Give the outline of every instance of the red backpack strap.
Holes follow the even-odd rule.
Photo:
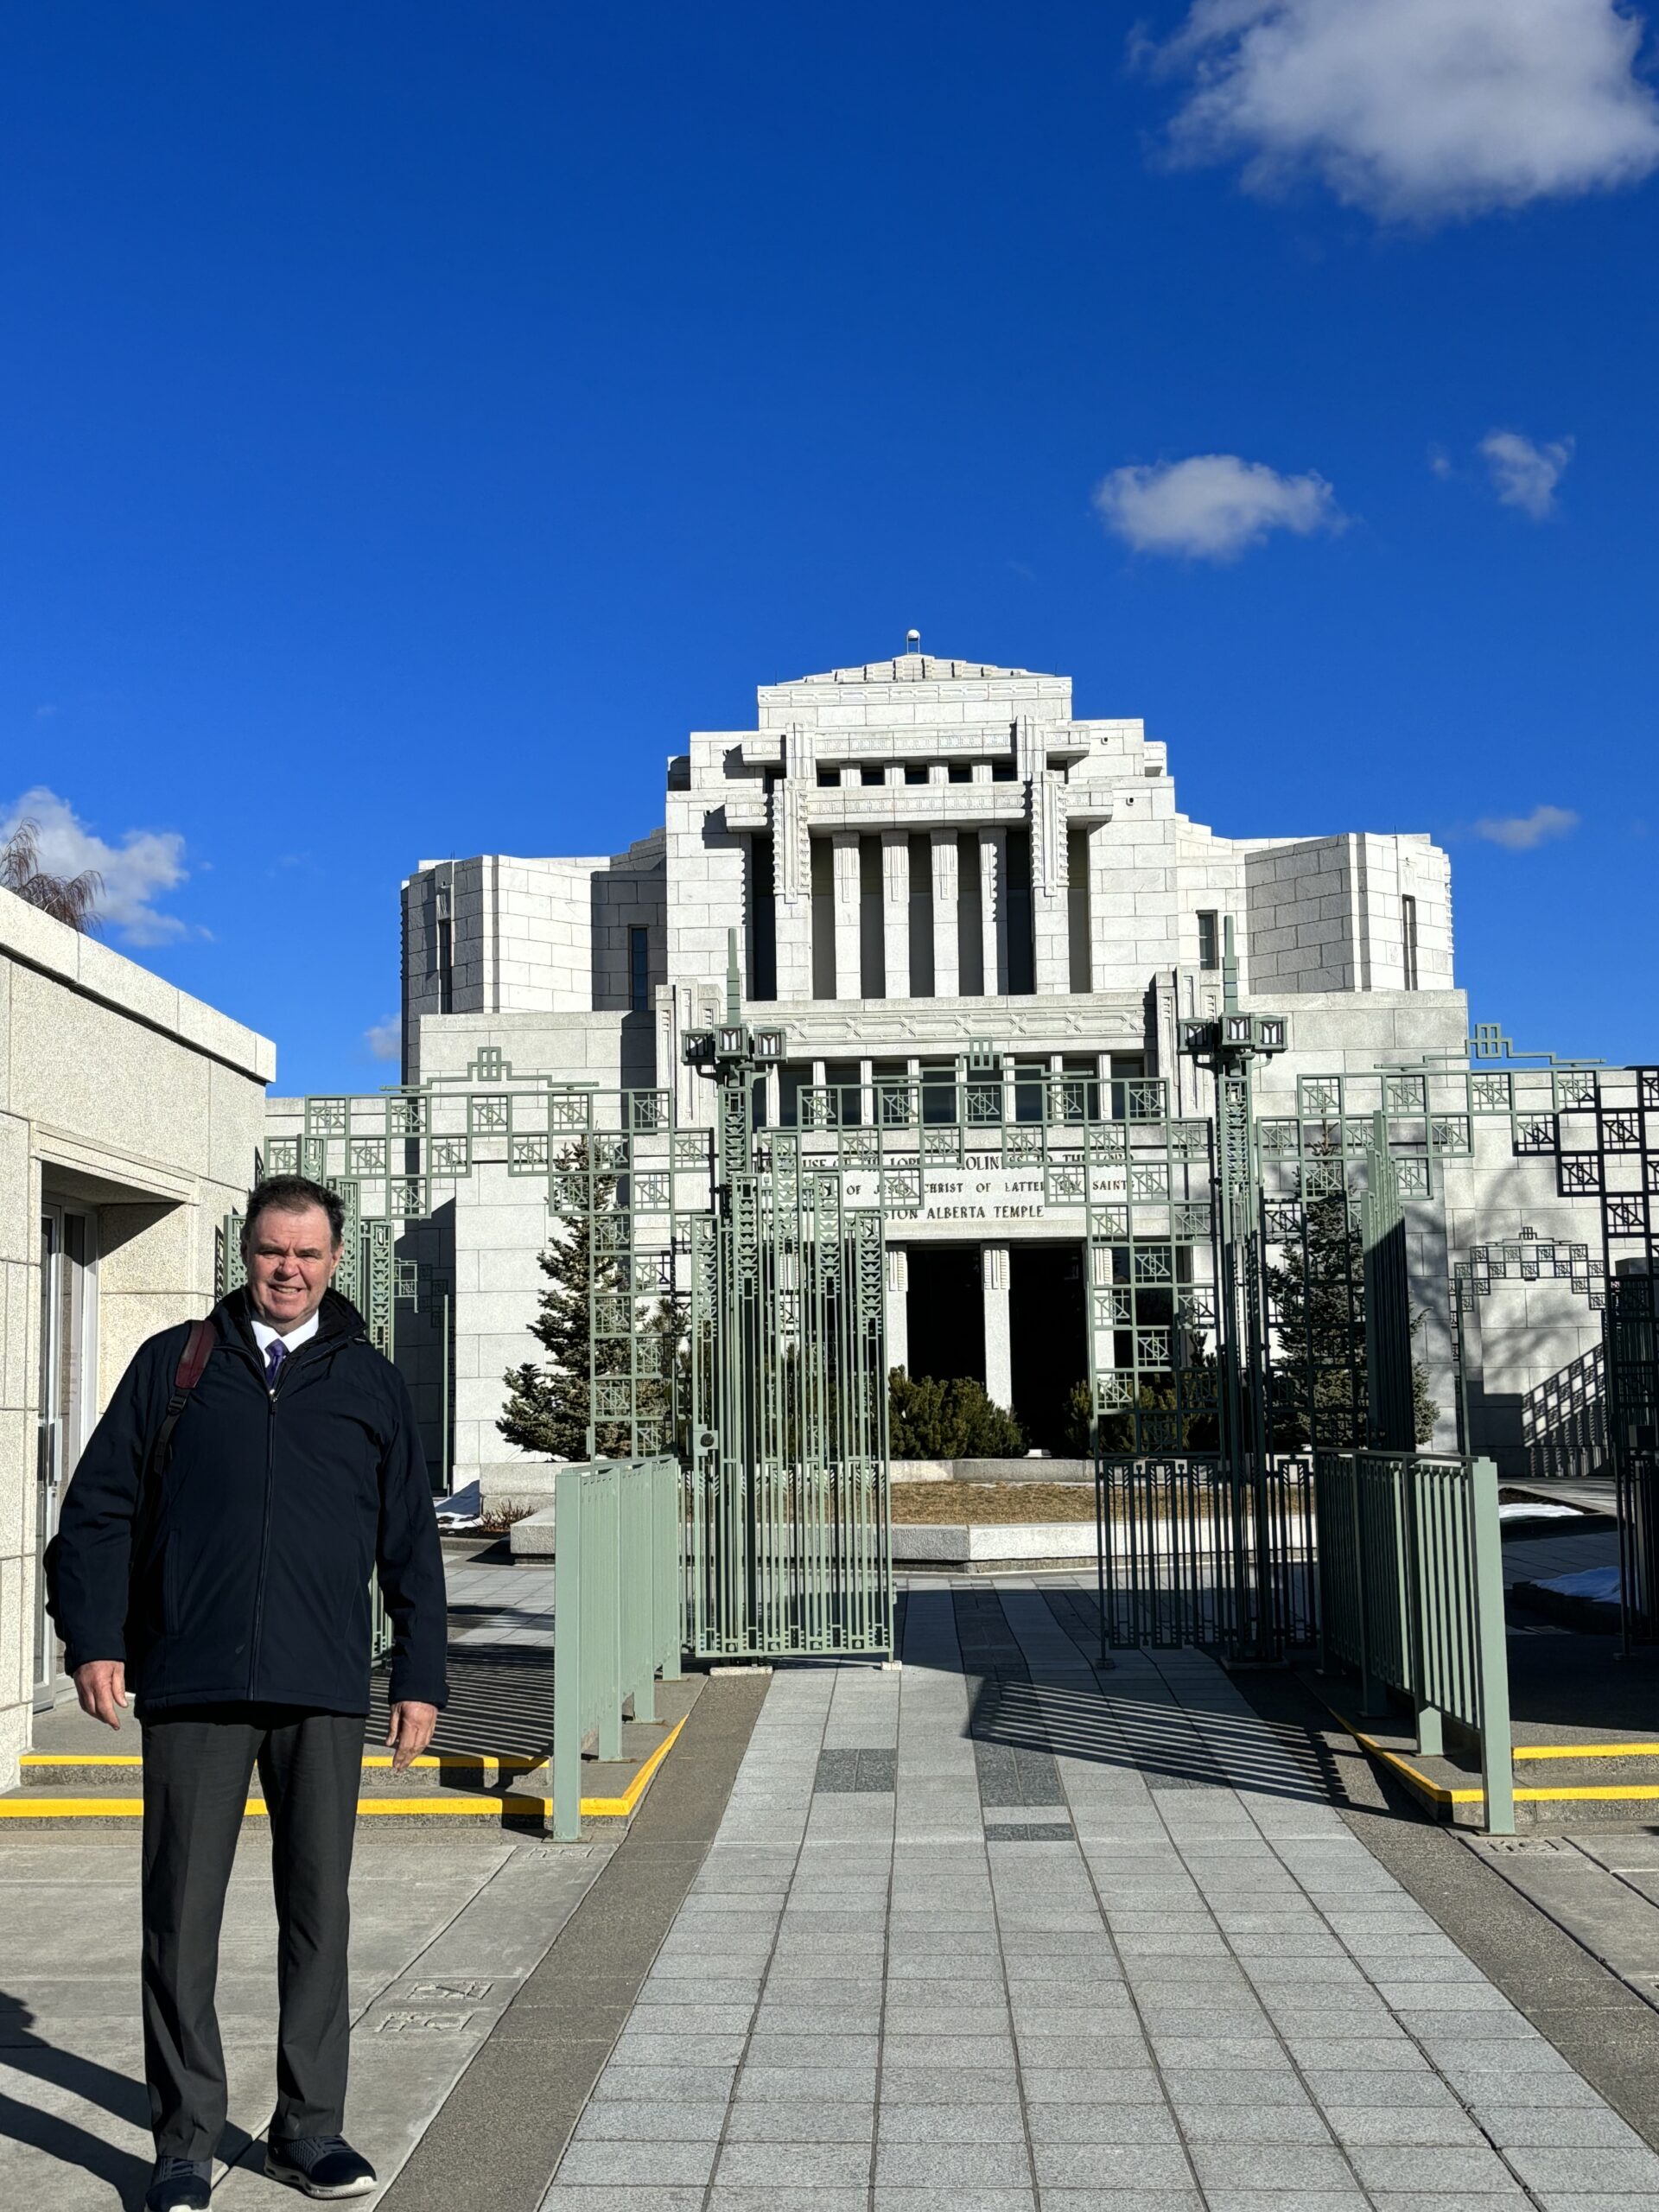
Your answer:
[[[158,1476],[168,1463],[173,1433],[192,1392],[199,1384],[217,1339],[217,1332],[211,1318],[193,1322],[175,1370],[172,1392],[151,1450],[150,1466]]]

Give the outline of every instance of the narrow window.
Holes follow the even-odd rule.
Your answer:
[[[1198,943],[1198,964],[1201,970],[1216,970],[1220,965],[1219,946],[1220,941],[1218,913],[1215,911],[1201,910],[1197,916]]]
[[[1404,988],[1414,992],[1419,988],[1417,903],[1414,896],[1404,895],[1401,900],[1403,957]]]
[[[1068,890],[1067,894],[1070,988],[1073,993],[1088,993],[1092,988],[1090,912],[1090,849],[1088,827],[1081,823],[1068,824]]]
[[[882,848],[880,837],[865,836],[859,839],[859,933],[860,995],[866,999],[882,999],[886,994]]]
[[[860,784],[864,786],[881,786],[885,781],[885,770],[880,766],[864,766],[860,769]]]
[[[840,772],[838,768],[820,766],[817,771],[817,783],[819,788],[838,788],[840,782]]]
[[[813,838],[810,846],[812,996],[818,1000],[835,999],[836,961],[832,849],[827,838]]]
[[[909,836],[909,910],[908,913],[911,996],[919,998],[935,995],[934,929],[931,840],[926,834]]]
[[[645,926],[633,925],[628,931],[629,972],[629,1003],[631,1010],[637,1014],[649,1009],[649,934]]]
[[[1010,829],[1006,838],[1007,880],[1003,893],[1007,918],[1007,988],[1010,995],[1028,995],[1035,992],[1030,835],[1027,830]]]
[[[435,924],[435,957],[441,1012],[447,1014],[453,1011],[453,976],[452,924],[448,916],[438,918]]]
[[[830,1127],[856,1128],[861,1122],[860,1072],[858,1062],[828,1063],[825,1068],[825,1080],[830,1099]]]
[[[976,832],[958,834],[958,893],[957,915],[959,995],[966,997],[986,995],[984,957],[980,841]]]
[[[928,780],[928,769],[925,764],[908,764],[904,768],[904,780],[906,785],[925,785]]]
[[[777,997],[774,842],[771,834],[757,834],[749,840],[748,926],[749,995],[755,1001],[770,1001]]]
[[[966,784],[971,780],[971,767],[969,764],[952,763],[948,766],[948,781],[954,784]]]
[[[1016,766],[1014,760],[999,759],[992,762],[991,778],[994,782],[1011,782],[1015,780]]]

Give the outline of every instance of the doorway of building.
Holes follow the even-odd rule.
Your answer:
[[[983,1297],[979,1250],[976,1245],[909,1245],[907,1311],[909,1372],[912,1377],[931,1376],[943,1381],[969,1376],[983,1384],[986,1374]]]
[[[57,1639],[46,1610],[45,1552],[57,1525],[59,1505],[90,1427],[92,1406],[93,1217],[90,1212],[49,1203],[43,1207],[40,1224],[41,1317],[38,1389],[35,1664],[34,1701],[37,1709],[53,1703],[58,1666]]]
[[[1014,1243],[1010,1248],[1010,1342],[1014,1409],[1031,1446],[1062,1455],[1072,1448],[1068,1435],[1069,1400],[1078,1382],[1087,1382],[1088,1363],[1081,1244]]]

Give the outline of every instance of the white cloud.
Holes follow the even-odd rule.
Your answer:
[[[1282,476],[1269,467],[1230,454],[1205,454],[1155,467],[1131,466],[1117,468],[1096,487],[1093,500],[1107,527],[1138,550],[1226,561],[1281,529],[1301,536],[1345,526],[1329,483],[1316,474]]]
[[[1155,67],[1188,76],[1191,88],[1170,129],[1174,158],[1193,164],[1240,157],[1246,188],[1268,192],[1307,175],[1319,178],[1342,200],[1388,219],[1430,222],[1635,184],[1659,166],[1659,104],[1635,67],[1645,26],[1622,0],[1195,0],[1181,29],[1164,47],[1147,49]]]
[[[401,1059],[402,1044],[401,1020],[397,1014],[390,1014],[364,1031],[364,1040],[372,1058],[381,1061],[397,1061]]]
[[[1478,450],[1487,463],[1494,490],[1501,503],[1518,507],[1535,520],[1544,519],[1554,511],[1555,488],[1573,453],[1573,441],[1570,438],[1541,446],[1516,431],[1493,429],[1481,442]]]
[[[128,830],[119,846],[110,845],[79,818],[70,803],[46,786],[35,786],[9,805],[0,806],[0,839],[5,838],[24,819],[34,821],[39,827],[39,865],[46,873],[71,877],[92,869],[102,878],[103,888],[96,907],[100,920],[115,927],[126,944],[150,947],[199,933],[179,917],[158,912],[152,901],[186,881],[183,838],[178,833]]]
[[[1577,812],[1549,804],[1539,804],[1527,817],[1484,817],[1473,824],[1476,836],[1512,851],[1528,851],[1557,837],[1566,836],[1579,826],[1580,818]]]

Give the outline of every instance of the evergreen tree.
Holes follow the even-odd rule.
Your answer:
[[[1304,1201],[1305,1236],[1285,1243],[1280,1262],[1265,1268],[1275,1352],[1271,1364],[1273,1443],[1278,1449],[1357,1448],[1367,1442],[1368,1394],[1363,1238],[1340,1179],[1335,1187]],[[1422,1367],[1414,1359],[1412,1367],[1414,1439],[1420,1446],[1430,1440],[1439,1414]],[[1414,1338],[1423,1317],[1414,1313],[1410,1325]]]
[[[547,1356],[547,1364],[528,1362],[505,1373],[509,1398],[496,1427],[506,1440],[529,1452],[575,1460],[587,1456],[593,1380],[630,1373],[630,1344],[626,1335],[593,1336],[590,1302],[611,1314],[634,1311],[622,1255],[594,1249],[594,1224],[616,1210],[616,1178],[602,1171],[591,1178],[591,1212],[588,1205],[589,1141],[582,1138],[562,1152],[553,1211],[558,1231],[537,1262],[550,1286],[539,1294],[539,1313],[530,1329]],[[594,1448],[601,1453],[624,1457],[631,1449],[630,1425],[625,1421],[600,1421],[595,1426]]]

